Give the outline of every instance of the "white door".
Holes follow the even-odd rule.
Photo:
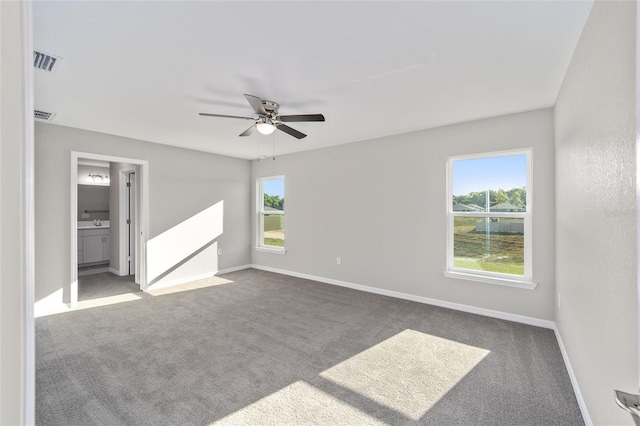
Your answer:
[[[132,172],[127,175],[128,179],[127,184],[127,198],[126,196],[127,204],[127,224],[128,230],[127,234],[128,238],[127,248],[128,252],[127,254],[128,258],[128,275],[135,275],[136,247],[136,230],[135,232],[136,226],[135,220],[136,214],[136,196],[135,173]]]

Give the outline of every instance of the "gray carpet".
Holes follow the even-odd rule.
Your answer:
[[[106,264],[95,265],[89,266],[83,266],[78,268],[78,276],[80,277],[109,271],[109,265],[108,263]]]
[[[118,276],[110,272],[99,272],[99,273],[80,275],[78,277],[78,300],[83,301],[112,296],[140,291],[140,287],[135,282],[135,276]]]
[[[146,296],[134,301],[38,318],[36,322],[36,420],[39,425],[131,425],[288,424],[577,425],[583,422],[553,331],[250,269],[223,276],[229,283],[164,295]]]

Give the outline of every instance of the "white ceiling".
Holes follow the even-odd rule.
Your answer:
[[[238,2],[136,2],[37,2],[33,5],[35,49],[65,58],[57,72],[50,74],[35,70],[35,108],[57,113],[52,123],[247,159],[256,158],[258,151],[271,153],[273,137],[257,134],[244,138],[238,137],[252,122],[199,116],[198,112],[254,116],[242,94],[247,93],[278,102],[281,114],[324,113],[326,123],[289,123],[309,136],[300,141],[282,132],[275,132],[276,154],[308,150],[553,105],[593,2],[589,1],[363,2]]]

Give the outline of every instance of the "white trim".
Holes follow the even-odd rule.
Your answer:
[[[259,251],[266,252],[276,254],[282,254],[280,255],[286,254],[286,250],[283,248],[273,248],[266,246],[257,246],[253,248],[257,251]]]
[[[585,425],[586,426],[593,426],[593,423],[591,419],[584,399],[580,390],[576,375],[575,374],[572,367],[557,325],[554,322],[554,331],[561,353],[563,359],[580,409]]]
[[[146,273],[146,243],[148,236],[148,194],[149,190],[148,171],[149,164],[147,160],[136,159],[76,151],[71,151],[70,180],[70,215],[70,262],[69,307],[73,308],[77,305],[78,297],[77,252],[77,167],[79,158],[111,162],[130,163],[139,166],[142,182],[138,183],[140,189],[139,194],[140,205],[139,214],[139,227],[138,250],[139,258],[137,264],[140,265],[139,273],[136,277],[136,283],[138,280],[142,291],[147,290]]]
[[[502,278],[494,276],[475,274],[466,272],[462,272],[451,270],[442,272],[446,277],[451,278],[480,282],[489,284],[493,284],[525,289],[532,290],[537,287],[537,283],[529,281],[523,281],[506,278]]]
[[[26,425],[35,425],[35,419],[35,282],[35,219],[34,174],[35,166],[34,162],[35,142],[33,113],[34,109],[33,46],[33,33],[32,2],[21,2],[22,80],[22,93],[23,101],[22,124],[24,135],[22,146],[22,167],[23,179],[22,204],[24,219],[22,227],[23,246],[24,288],[24,363],[24,380],[23,393],[24,407],[23,420]]]
[[[129,274],[128,265],[127,253],[128,245],[128,229],[123,224],[123,218],[127,217],[126,207],[127,183],[124,179],[128,173],[136,173],[137,166],[128,166],[118,170],[118,174],[119,184],[118,189],[119,211],[118,221],[119,237],[119,248],[118,252],[119,258],[119,264],[120,270],[116,275],[124,276]],[[137,226],[137,221],[135,221],[135,226]],[[137,197],[137,192],[135,192],[135,196]],[[139,235],[137,231],[135,235]]]
[[[516,148],[516,149],[496,151],[484,152],[486,151],[476,153],[460,155],[456,155],[449,157],[450,159],[461,160],[466,160],[482,158],[491,157],[500,157],[518,155],[523,154],[532,150],[531,148]]]
[[[533,225],[533,205],[532,201],[533,187],[532,171],[533,167],[533,148],[523,148],[519,149],[454,156],[448,157],[446,165],[446,237],[446,253],[445,276],[452,278],[457,278],[486,283],[503,285],[520,288],[535,289],[536,285],[533,281]],[[516,155],[526,155],[526,212],[503,212],[454,212],[452,208],[453,190],[453,162],[459,161],[511,156]],[[453,266],[454,257],[453,222],[455,217],[514,217],[523,219],[524,233],[524,273],[521,279],[513,279],[505,278],[503,274],[457,268]]]
[[[221,275],[229,273],[238,271],[252,268],[252,264],[246,264],[238,266],[224,269],[220,270],[215,274],[217,275]]]
[[[550,329],[554,329],[555,325],[553,321],[546,320],[482,308],[445,301],[404,293],[358,284],[291,271],[254,264],[251,264],[252,268],[310,280],[339,286],[367,292],[431,305],[471,313],[520,323]]]
[[[109,272],[114,274],[118,276],[126,276],[127,274],[120,271],[112,267],[109,267],[108,270]]]
[[[640,85],[636,83],[636,98],[635,100],[636,106],[636,177],[636,198],[637,208],[640,209],[640,173],[637,172],[640,168],[640,142]],[[637,272],[636,277],[637,283],[636,310],[637,314],[636,321],[639,335],[634,336],[636,340],[636,348],[638,355],[637,364],[640,367],[640,261],[636,260],[636,264]],[[636,30],[636,82],[640,81],[640,32]],[[640,219],[636,216],[637,231],[636,240],[637,247],[640,247]],[[636,7],[636,29],[640,24],[640,8]],[[637,389],[640,390],[640,368],[638,369],[638,385]]]
[[[151,291],[175,286],[198,280],[209,278],[215,276],[237,271],[247,269],[251,267],[251,265],[247,264],[236,267],[229,268],[201,274],[158,283],[152,285],[148,287],[147,291]]]
[[[456,217],[471,217],[488,218],[486,217],[495,218],[518,218],[523,219],[527,216],[525,212],[462,212],[456,211],[455,214]]]
[[[201,274],[187,277],[185,277],[172,280],[164,281],[150,285],[145,291],[152,291],[180,285],[183,284],[194,281],[209,278],[215,276],[219,272],[209,272]]]

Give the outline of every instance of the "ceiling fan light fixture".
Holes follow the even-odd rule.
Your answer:
[[[271,123],[265,122],[261,122],[256,124],[256,127],[259,132],[264,135],[268,135],[272,134],[275,130],[276,126]]]
[[[267,100],[263,100],[256,96],[245,94],[244,96],[258,116],[257,118],[207,113],[200,112],[199,115],[204,116],[250,120],[256,123],[239,135],[241,137],[245,137],[251,135],[257,129],[260,134],[267,135],[273,134],[276,129],[281,131],[297,139],[304,139],[307,135],[295,129],[288,126],[283,122],[324,122],[326,118],[321,114],[307,114],[285,115],[278,115],[279,104],[275,102]]]

